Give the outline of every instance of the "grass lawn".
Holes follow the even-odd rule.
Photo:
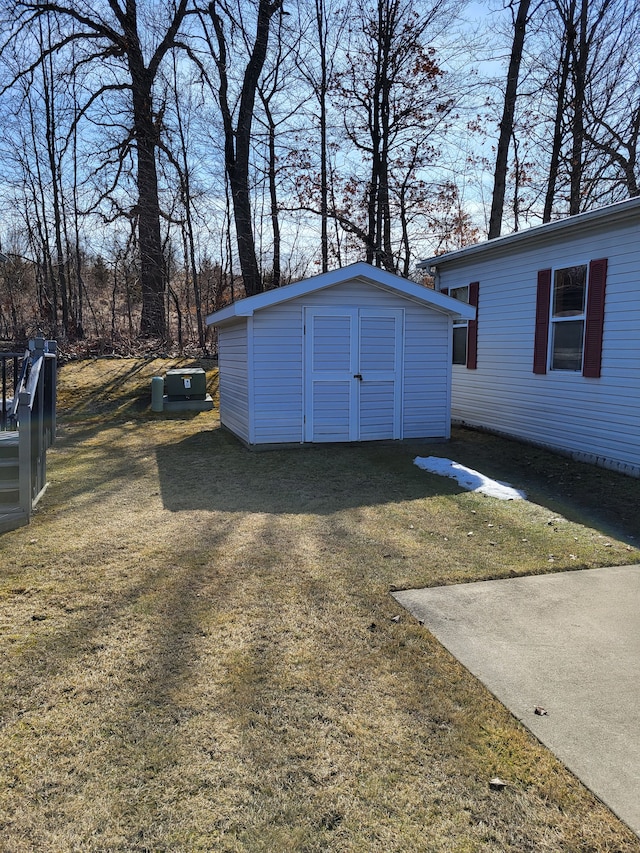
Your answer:
[[[512,853],[639,851],[640,841],[605,808],[389,595],[394,589],[532,573],[640,562],[640,482],[484,434],[458,430],[449,445],[329,447],[250,453],[218,427],[217,413],[156,415],[150,412],[150,378],[176,363],[113,359],[70,363],[60,371],[60,436],[49,456],[49,488],[29,527],[0,536],[0,852],[96,851],[270,851]],[[446,455],[527,491],[529,502],[504,502],[463,492],[454,481],[428,474],[411,464],[415,455]],[[488,780],[497,775],[509,783],[503,791],[490,791]],[[216,370],[209,368],[210,390],[215,388]]]

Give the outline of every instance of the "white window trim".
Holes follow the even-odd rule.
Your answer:
[[[457,300],[465,304],[469,304],[470,287],[468,284],[453,287],[448,290],[448,295],[455,299],[458,297],[453,296],[453,292],[466,290],[467,294],[467,300]],[[457,317],[453,317],[453,329],[462,328],[468,331],[468,320]],[[465,341],[465,357],[464,362],[453,362],[453,349],[451,360],[455,367],[461,367],[466,366],[468,341]]]
[[[577,260],[565,261],[561,264],[551,267],[551,280],[549,310],[549,327],[547,345],[547,371],[556,375],[565,375],[572,376],[581,374],[583,369],[585,345],[584,337],[586,326],[590,268],[590,260]],[[584,306],[582,314],[561,318],[554,318],[553,313],[556,273],[557,271],[567,269],[573,267],[585,267],[585,283]],[[574,369],[553,368],[553,359],[554,325],[571,321],[583,321],[583,334],[580,366]]]

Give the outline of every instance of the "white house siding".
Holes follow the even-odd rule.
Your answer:
[[[221,423],[246,442],[250,442],[249,419],[248,414],[249,410],[248,343],[248,327],[247,320],[221,327],[218,334],[219,378],[219,403]]]
[[[443,266],[440,276],[441,287],[452,287],[479,280],[478,355],[476,371],[454,364],[452,387],[452,420],[498,431],[567,452],[577,457],[634,474],[640,474],[640,230],[636,224],[608,228],[600,222],[597,228],[586,228],[578,235],[556,233],[542,246],[526,249],[526,241],[509,251],[506,246],[500,257],[459,260]],[[601,378],[589,379],[577,373],[550,371],[543,375],[533,375],[533,362],[537,272],[541,269],[583,264],[598,258],[608,258]]]
[[[403,371],[403,438],[447,437],[449,433],[449,405],[450,319],[445,315],[374,286],[356,282],[346,282],[286,303],[266,308],[254,314],[253,328],[254,388],[254,439],[255,444],[275,442],[302,442],[304,434],[304,308],[309,307],[355,307],[403,309],[405,320],[405,349]]]

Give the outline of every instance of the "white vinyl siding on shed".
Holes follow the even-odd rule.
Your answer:
[[[404,438],[448,437],[450,430],[449,416],[450,344],[451,321],[446,315],[374,286],[355,281],[348,281],[289,302],[265,308],[253,315],[254,403],[254,443],[304,442],[304,396],[305,392],[304,325],[304,308],[331,306],[352,308],[360,306],[404,311],[404,350],[401,433]],[[327,418],[331,407],[341,401],[327,399]]]
[[[329,306],[321,308],[305,308],[304,315],[305,374],[306,379],[304,392],[305,408],[304,415],[304,436],[306,440],[318,442],[339,441],[353,441],[358,439],[357,422],[358,414],[354,373],[356,366],[357,354],[354,349],[358,322],[357,309]]]
[[[526,239],[511,249],[505,246],[501,254],[484,258],[481,254],[445,263],[440,270],[440,286],[451,288],[473,279],[481,281],[482,311],[479,319],[477,368],[474,372],[457,365],[453,367],[452,419],[508,434],[571,453],[575,456],[632,473],[640,473],[640,230],[637,224],[620,224],[608,227],[602,220],[598,225],[565,233],[561,231],[550,233],[546,242],[527,249]],[[544,376],[532,373],[536,303],[536,279],[538,271],[588,263],[598,258],[608,259],[601,371],[601,378],[586,378],[577,372],[549,370]]]
[[[390,437],[401,438],[402,384],[404,309],[373,311],[366,309],[359,314],[359,360],[358,369],[364,379],[358,383],[359,399],[359,440],[372,440]]]
[[[407,309],[405,314],[404,384],[403,399],[403,434],[405,439],[428,437],[450,438],[451,356],[452,319],[445,320],[435,312],[416,311]]]
[[[279,306],[256,313],[253,318],[253,328],[254,388],[253,395],[254,443],[290,442],[302,442],[303,383],[302,314],[300,305],[293,301]]]
[[[222,424],[248,443],[250,439],[248,412],[249,408],[248,343],[248,325],[245,320],[219,329],[218,339],[219,389],[221,420]]]
[[[350,384],[346,380],[341,382],[316,382],[314,401],[314,428],[310,440],[321,442],[327,441],[336,442],[346,442],[353,440],[351,435],[352,413],[352,398]]]
[[[309,441],[357,441],[401,438],[403,335],[404,310],[395,308],[343,307],[328,306],[305,308],[305,439]],[[331,403],[332,389],[335,389],[335,403]]]

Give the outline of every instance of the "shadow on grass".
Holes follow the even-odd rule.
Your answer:
[[[280,513],[331,513],[345,508],[389,503],[464,492],[453,480],[424,472],[412,464],[416,455],[447,457],[526,492],[529,500],[569,520],[592,526],[605,533],[634,541],[640,536],[640,480],[571,460],[548,451],[499,437],[464,429],[455,430],[449,444],[408,443],[358,445],[323,445],[258,453],[247,450],[222,429],[209,430],[157,450],[157,460],[163,505],[171,511],[198,510]]]
[[[82,393],[76,394],[69,388],[61,401],[66,419],[73,420],[81,416],[86,417],[112,412],[115,406],[122,407],[139,411],[149,403],[150,393],[148,388],[141,388],[138,379],[147,366],[146,362],[137,360],[134,364],[126,363],[124,371],[121,364],[115,361],[112,376],[96,383],[92,390],[82,389]],[[86,362],[83,369],[87,370],[91,368],[93,362]],[[126,394],[124,388],[127,383],[131,383]]]
[[[194,662],[199,659],[213,593],[226,600],[234,578],[212,578],[209,565],[190,554],[167,551],[132,571],[129,579],[95,578],[95,599],[91,606],[69,607],[61,620],[55,616],[55,595],[48,611],[42,594],[38,605],[48,616],[32,628],[23,649],[8,656],[3,669],[4,686],[0,707],[4,730],[14,731],[20,743],[26,730],[38,732],[39,760],[24,771],[11,751],[6,759],[6,741],[0,743],[5,771],[8,767],[20,802],[27,802],[36,829],[33,838],[31,817],[20,829],[20,840],[28,839],[29,849],[72,848],[71,839],[82,839],[77,849],[93,849],[94,835],[125,835],[124,850],[140,850],[141,826],[146,836],[154,835],[158,821],[149,817],[146,801],[153,796],[159,779],[169,779],[178,751],[179,726],[195,713],[180,695],[185,686],[192,684]],[[59,786],[50,784],[62,759],[71,767],[76,759],[66,758],[65,749],[80,753],[90,744],[98,751]],[[73,813],[73,797],[83,783],[99,793],[86,809],[89,818]],[[230,521],[207,535],[209,548],[223,548],[230,531]],[[38,828],[43,800],[56,802],[55,817],[49,811],[45,835]],[[92,814],[100,815],[88,838],[82,838]],[[70,721],[61,729],[57,709],[66,708]],[[152,848],[164,849],[162,834],[162,826]],[[10,841],[8,849],[28,849]],[[56,833],[56,844],[46,836],[50,830]],[[135,787],[138,797],[130,799],[128,792]],[[202,589],[210,590],[207,598],[200,595]],[[99,673],[98,679],[83,673]]]
[[[463,491],[454,481],[424,476],[412,463],[417,449],[407,445],[370,445],[364,446],[320,445],[255,453],[243,447],[227,432],[220,428],[193,435],[173,445],[164,445],[156,450],[161,494],[165,509],[172,511],[196,510],[282,514],[329,514],[348,508],[424,498],[440,494],[455,494]],[[443,447],[439,445],[420,445],[421,449]]]
[[[111,423],[131,418],[138,419],[143,416],[151,416],[151,380],[153,376],[162,375],[171,367],[190,365],[201,367],[207,371],[207,391],[216,397],[218,387],[218,376],[211,360],[185,359],[115,360],[106,362],[111,370],[105,370],[104,364],[88,361],[71,365],[67,372],[72,379],[68,382],[61,382],[59,389],[59,408],[63,415],[62,419],[68,423],[99,420],[103,418]]]
[[[447,457],[527,492],[530,500],[563,517],[633,541],[640,539],[640,480],[580,463],[520,442],[458,427],[449,444],[330,446],[326,445],[256,454],[249,452],[222,430],[213,428],[156,451],[164,507],[172,511],[198,509],[278,513],[333,512],[342,508],[459,493],[463,490],[450,480],[420,471],[411,463],[416,455]],[[113,425],[139,430],[143,419],[184,420],[189,413],[153,415],[150,411],[150,378],[186,360],[90,360],[65,367],[70,376],[62,384],[60,448],[73,445]],[[207,371],[207,388],[216,397],[218,378],[214,362],[203,360],[197,362]],[[88,482],[96,480],[87,469]]]
[[[576,461],[562,455],[514,440],[465,428],[456,428],[452,434],[452,439],[445,453],[439,454],[448,456],[497,480],[505,480],[517,488],[524,490],[531,501],[569,520],[596,528],[608,535],[613,535],[630,540],[637,545],[640,538],[640,479]]]

